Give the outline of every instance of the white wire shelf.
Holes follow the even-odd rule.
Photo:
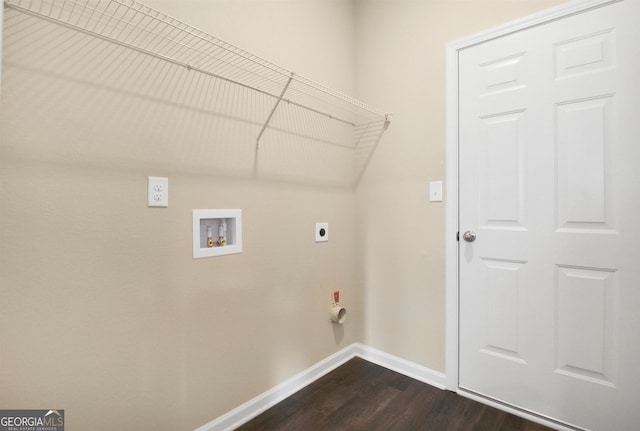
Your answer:
[[[276,140],[296,139],[336,145],[351,149],[354,155],[354,178],[357,183],[391,119],[390,115],[319,83],[303,77],[215,37],[205,32],[133,0],[5,0],[4,4],[8,8],[111,43],[201,74],[242,91],[254,92],[265,101],[259,110],[254,110],[248,122],[257,126],[255,139],[256,157],[259,149]],[[335,132],[335,127],[349,129],[351,133]]]

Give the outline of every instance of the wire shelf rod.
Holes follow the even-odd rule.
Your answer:
[[[50,15],[44,12],[42,6],[36,10],[29,9],[19,4],[13,4],[18,0],[5,0],[6,6],[79,32],[81,32],[138,52],[147,55],[223,80],[274,98],[279,99],[278,95],[257,87],[192,64],[155,51],[134,45],[111,36],[112,30],[108,36],[94,30],[98,24],[91,30],[81,26],[62,20],[62,7],[58,17],[52,16],[53,4],[50,8]],[[327,87],[296,74],[294,80],[310,88],[332,96],[372,114],[384,115],[373,108]],[[192,47],[180,42],[189,35],[193,35],[206,42],[206,39],[192,33],[198,29],[192,29],[190,32],[182,35],[180,41],[170,39],[159,33],[154,33],[148,29],[142,32],[154,36],[149,39],[149,44],[154,41],[163,40],[168,44],[181,45],[188,50],[196,51],[204,56],[209,57],[209,61],[226,63],[229,68],[242,68],[232,63],[213,56],[201,50],[196,50]],[[238,53],[243,51],[238,48],[219,45],[215,42],[215,47],[225,50],[231,55],[240,55],[244,58],[279,75],[285,70],[278,67],[272,68],[266,60],[249,58]],[[290,98],[282,98],[283,101],[326,117],[354,126],[355,122],[320,110],[295,101]],[[96,14],[110,18],[108,22],[123,20],[108,15],[104,12],[84,5],[83,10],[91,10],[90,20]],[[282,84],[262,75],[255,78],[270,81],[281,88]],[[244,69],[245,76],[257,75],[259,73]],[[119,1],[111,0],[111,2],[118,4],[118,8],[124,6]],[[155,24],[154,29],[166,22],[162,21]],[[299,89],[302,94],[313,97],[312,95]],[[170,24],[174,30],[180,30],[177,26]],[[64,2],[74,4],[78,2],[68,0]],[[125,23],[129,26],[135,26],[135,24]]]
[[[231,52],[236,56],[242,57],[243,59],[269,69],[285,77],[289,74],[289,72],[273,64],[263,60],[257,57],[218,39],[196,28],[181,22],[176,19],[130,0],[131,7],[118,0],[111,0],[117,3],[132,10],[138,11],[133,8],[133,4],[145,8],[149,11],[153,11],[162,16],[162,18],[154,17],[162,23],[186,34],[182,37],[192,36],[206,41],[215,45],[221,49]],[[128,25],[133,25],[121,19],[118,20]],[[186,29],[182,28],[173,22],[175,22],[186,27]],[[145,28],[137,28],[146,32]],[[167,19],[171,20],[172,22],[168,22]]]
[[[291,73],[287,70],[225,42],[209,34],[169,16],[132,0],[100,0],[92,7],[88,1],[81,3],[77,0],[63,0],[56,17],[53,1],[46,12],[46,1],[41,0],[37,8],[33,8],[33,0],[5,0],[6,5],[90,34],[155,57],[258,91],[262,90],[208,69],[212,63],[226,63],[228,67],[243,70],[249,75],[253,73],[259,75],[258,79],[278,81],[275,77],[282,79],[278,84],[280,89]],[[305,87],[304,94],[312,96],[308,92],[317,92],[325,94],[355,108],[365,111],[371,115],[384,116],[385,114],[368,105],[312,80],[296,75],[295,80]],[[247,64],[241,64],[215,54],[211,52],[221,50]],[[203,61],[203,65],[196,65],[193,58],[188,60],[179,58],[190,53],[198,61]],[[313,109],[317,113],[337,120],[337,116]],[[309,107],[289,99],[293,103],[302,108]],[[264,90],[263,93],[278,98],[276,94]],[[63,12],[70,8],[67,19],[63,17]],[[272,77],[265,76],[265,72],[274,73]],[[72,20],[73,14],[77,14],[77,19]],[[252,66],[261,69],[253,71]],[[89,27],[93,20],[93,28]]]
[[[115,13],[123,7],[133,11],[136,15],[142,13],[138,10],[134,9],[118,0],[111,0],[111,3],[117,5],[115,12],[111,14],[96,8],[101,2],[95,7],[83,6],[83,10],[90,10],[91,12],[87,25],[96,13],[101,18],[106,18],[107,22],[98,29],[100,19],[96,20],[94,27],[90,30],[85,27],[66,21],[62,16],[62,12],[66,4],[73,5],[72,11],[78,2],[73,0],[65,0],[56,17],[53,12],[53,2],[47,13],[40,8],[35,10],[22,6],[20,1],[5,0],[6,5],[20,10],[30,12],[35,15],[58,23],[64,23],[70,28],[78,30],[82,29],[94,35],[110,41],[120,41],[122,46],[143,50],[147,53],[159,54],[163,58],[174,58],[169,55],[157,53],[148,46],[155,42],[157,48],[162,40],[168,45],[174,45],[207,55],[205,52],[196,50],[191,46],[183,42],[188,36],[213,45],[217,48],[229,52],[234,56],[242,58],[262,68],[266,68],[282,76],[286,79],[290,73],[257,57],[251,55],[195,28],[171,18],[175,22],[187,27],[186,29],[160,18],[150,16],[157,24],[150,30],[130,21],[125,21],[124,17],[116,17]],[[124,42],[118,38],[127,27],[137,30],[142,34],[149,36],[149,42],[146,47],[141,47],[129,42]],[[173,39],[155,30],[160,24],[171,27],[169,35],[176,31]],[[117,36],[112,35],[121,23],[123,28]],[[112,27],[108,34],[104,34],[105,30],[111,26]],[[222,61],[219,57],[211,57],[215,60]],[[182,61],[185,65],[191,63]],[[197,33],[204,33],[204,37]],[[77,21],[81,20],[81,14]]]
[[[278,96],[261,90],[243,83],[212,72],[195,67],[189,64],[158,53],[133,46],[115,39],[110,38],[99,33],[95,33],[89,30],[79,27],[73,25],[57,19],[28,10],[24,9],[18,9],[23,12],[68,28],[118,45],[128,49],[131,49],[140,53],[147,55],[184,67],[188,69],[197,71],[208,75],[261,93],[276,98]],[[13,5],[9,5],[9,7],[14,7]]]

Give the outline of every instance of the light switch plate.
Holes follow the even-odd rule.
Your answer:
[[[429,183],[429,200],[432,202],[439,202],[443,200],[442,181],[433,181]]]
[[[154,177],[148,176],[148,207],[168,207],[168,178],[164,177]]]

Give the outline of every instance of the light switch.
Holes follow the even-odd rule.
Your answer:
[[[433,181],[429,183],[429,200],[432,202],[439,202],[443,200],[442,181]]]

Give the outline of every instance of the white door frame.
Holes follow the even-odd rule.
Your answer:
[[[459,231],[458,156],[458,52],[463,49],[512,33],[571,15],[624,0],[574,0],[556,7],[450,43],[446,47],[446,179],[447,183],[445,251],[446,266],[445,270],[446,306],[446,326],[445,363],[446,383],[447,389],[458,392],[459,388],[458,370],[459,336],[458,324],[459,320],[458,296],[459,278],[459,243],[456,236]]]
[[[4,7],[4,1],[3,3],[0,7],[0,95],[1,97],[1,93],[2,71],[2,55],[3,27],[3,23],[4,17],[3,19]]]

